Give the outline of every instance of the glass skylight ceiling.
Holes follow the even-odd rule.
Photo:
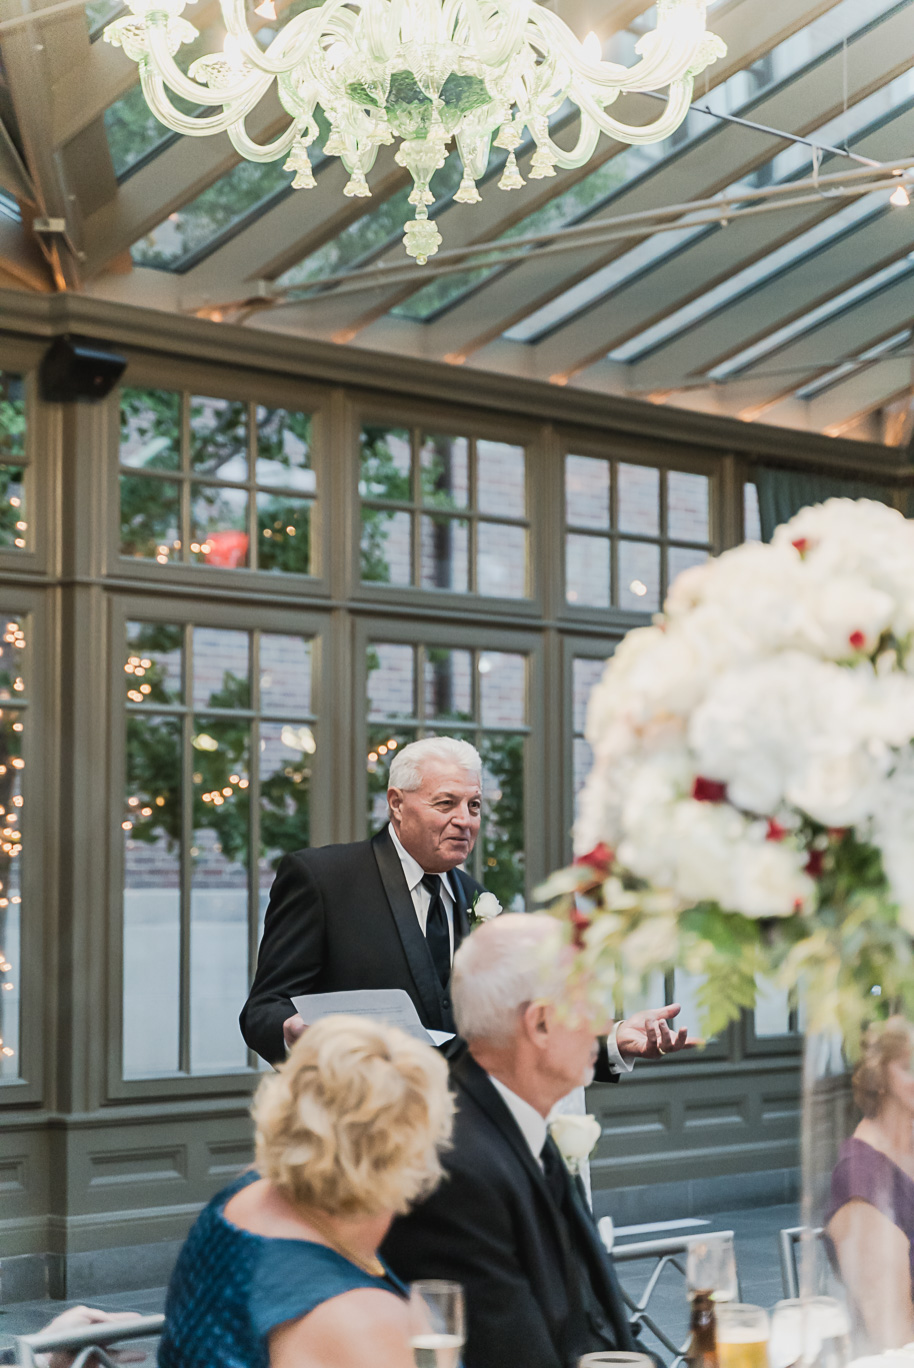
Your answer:
[[[200,157],[200,142],[174,136],[150,115],[138,87],[116,69],[124,54],[94,53],[81,112],[71,92],[63,121],[82,132],[102,117],[123,200],[97,205],[88,192],[83,215],[87,241],[101,240],[105,260],[91,260],[87,286],[104,296],[106,271],[129,250],[136,265],[182,273],[181,299],[210,301],[230,322],[249,282],[271,276],[276,261],[294,261],[296,236],[317,246],[275,282],[281,288],[305,287],[277,325],[321,337],[332,330],[362,345],[466,362],[620,393],[656,391],[675,403],[680,389],[701,405],[703,385],[715,385],[713,407],[737,413],[742,395],[753,417],[785,390],[822,416],[834,387],[836,407],[855,402],[868,374],[890,387],[912,345],[909,320],[900,311],[898,289],[911,289],[914,205],[906,238],[904,210],[886,208],[887,193],[752,218],[753,228],[722,229],[686,214],[673,229],[556,255],[520,247],[513,259],[475,257],[473,268],[434,273],[446,258],[412,269],[382,297],[397,323],[377,313],[378,291],[313,292],[324,277],[383,263],[407,265],[399,241],[409,191],[384,171],[380,182],[395,193],[348,203],[350,222],[338,231],[340,200],[326,183],[319,141],[314,148],[318,188],[294,194],[281,163],[232,165],[228,142],[213,140],[209,160]],[[476,232],[503,243],[580,224],[599,236],[601,222],[617,213],[715,193],[724,177],[713,167],[718,147],[725,149],[730,193],[751,207],[760,188],[809,178],[811,150],[730,126],[725,139],[713,138],[722,123],[703,109],[747,117],[872,155],[903,156],[914,148],[914,69],[900,76],[914,0],[823,0],[799,0],[771,15],[764,0],[724,0],[710,7],[710,26],[724,35],[731,52],[719,86],[711,69],[683,128],[663,144],[634,149],[602,140],[587,170],[536,183],[515,197],[497,189],[500,169],[492,157]],[[571,0],[545,0],[572,23],[595,23],[608,59],[631,62],[636,39],[653,26],[653,12],[646,8],[622,34],[611,33],[611,12],[594,5],[586,22]],[[453,157],[432,183],[445,250],[466,243],[473,211],[453,206],[457,164]],[[179,56],[182,66],[223,43],[216,5],[198,6],[207,32]],[[92,39],[124,8],[123,0],[93,0],[84,7]],[[9,232],[19,213],[12,182],[0,194],[0,217]],[[150,220],[150,195],[161,196],[158,225],[138,242],[131,242]],[[277,0],[281,21],[319,0]],[[853,163],[831,153],[821,164],[822,175],[853,169]],[[759,39],[765,29],[783,39],[764,52]],[[230,168],[207,187],[206,166]],[[558,142],[575,136],[557,115]],[[802,306],[792,303],[792,281],[801,283]],[[815,270],[823,251],[836,268]],[[272,327],[269,311],[258,314],[258,326]],[[242,232],[244,249],[224,250]]]
[[[832,9],[695,102],[718,113],[740,113],[751,118],[751,105],[835,46],[898,7],[897,0],[842,0]],[[691,112],[675,137],[664,143],[626,148],[548,204],[499,235],[498,241],[586,220],[589,215],[609,206],[615,193],[631,185],[638,177],[656,170],[668,158],[679,153],[683,146],[709,134],[717,122],[697,109]],[[418,319],[429,319],[503,268],[495,266],[449,276],[423,289],[393,310],[397,315]],[[530,340],[525,321],[504,334],[511,340]],[[624,36],[626,46],[639,36],[628,30]],[[632,60],[624,51],[623,59]]]
[[[176,270],[186,269],[200,254],[214,246],[222,236],[290,191],[291,173],[284,171],[282,159],[269,163],[241,162],[182,208],[172,214],[130,249],[134,264]]]

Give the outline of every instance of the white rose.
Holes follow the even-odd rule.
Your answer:
[[[554,1117],[549,1123],[549,1131],[562,1156],[569,1165],[575,1167],[588,1158],[602,1133],[602,1128],[598,1120],[592,1115],[564,1114]]]
[[[479,922],[486,922],[498,916],[504,910],[495,895],[485,890],[477,896],[472,909],[473,914]]]

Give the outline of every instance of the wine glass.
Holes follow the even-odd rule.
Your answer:
[[[687,1285],[690,1296],[700,1293],[708,1294],[716,1302],[735,1301],[738,1295],[738,1286],[734,1245],[731,1234],[711,1234],[695,1238],[690,1244],[687,1259]]]
[[[837,1299],[823,1296],[803,1299],[786,1299],[776,1303],[772,1317],[769,1353],[771,1368],[789,1368],[795,1364],[816,1364],[818,1368],[845,1368],[850,1361],[850,1324],[847,1312]]]
[[[463,1287],[456,1282],[441,1280],[423,1280],[410,1284],[410,1340],[416,1368],[458,1368],[462,1346],[465,1340],[465,1313]]]

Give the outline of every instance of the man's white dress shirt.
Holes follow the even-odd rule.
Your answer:
[[[389,833],[402,866],[413,904],[422,933],[426,934],[427,919],[432,896],[422,884],[422,880],[426,873],[419,863],[403,846],[391,823]],[[455,901],[449,878],[446,874],[439,876],[443,902],[449,930],[451,961],[454,954],[454,915]]]
[[[542,1167],[541,1152],[548,1133],[547,1122],[536,1109],[495,1077],[489,1074],[489,1080],[502,1098],[519,1128],[537,1163]]]

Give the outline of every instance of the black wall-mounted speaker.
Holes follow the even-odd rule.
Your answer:
[[[41,394],[44,399],[51,402],[96,401],[104,399],[111,391],[126,369],[126,358],[107,344],[98,340],[66,334],[56,337],[42,360],[39,373]]]

